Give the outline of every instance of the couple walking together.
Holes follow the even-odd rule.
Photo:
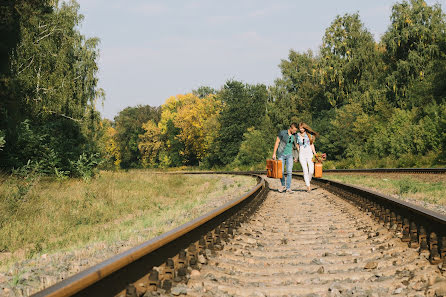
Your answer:
[[[288,130],[281,130],[278,135],[275,144],[272,157],[274,160],[277,158],[282,161],[282,171],[281,186],[278,191],[281,192],[294,193],[291,189],[291,185],[293,162],[297,162],[298,158],[303,170],[304,179],[308,192],[311,192],[310,182],[314,172],[313,154],[316,154],[314,144],[315,138],[319,134],[312,130],[306,123],[300,122],[299,124],[293,123],[290,126]],[[286,180],[284,172],[285,164],[287,169]]]

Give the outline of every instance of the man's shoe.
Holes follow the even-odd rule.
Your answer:
[[[294,192],[293,190],[289,189],[288,190],[287,188],[286,193],[291,194],[295,193]]]
[[[286,188],[283,186],[279,188],[278,191],[280,193],[281,193],[285,192]]]

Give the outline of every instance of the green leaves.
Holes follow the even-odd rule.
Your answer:
[[[79,6],[76,2],[32,1],[16,0],[14,9],[17,13],[16,29],[20,31],[16,46],[11,52],[10,61],[11,78],[8,82],[8,95],[5,101],[0,103],[0,130],[5,131],[6,146],[0,156],[2,165],[7,169],[25,166],[30,159],[44,174],[54,174],[71,171],[69,162],[76,162],[83,153],[90,155],[96,153],[98,147],[95,143],[99,122],[98,113],[95,109],[95,103],[104,97],[104,92],[97,87],[97,74],[98,68],[96,63],[99,53],[97,47],[100,41],[96,38],[86,39],[77,29],[83,17],[78,12]]]
[[[219,119],[221,129],[217,132],[218,136],[215,140],[214,146],[212,150],[214,155],[208,158],[214,159],[215,164],[224,165],[231,163],[237,155],[243,138],[243,135],[249,127],[256,127],[260,125],[263,118],[266,113],[267,95],[267,91],[266,86],[260,84],[256,85],[243,84],[242,82],[230,80],[226,82],[219,94],[217,95],[223,104],[223,110],[221,111]]]
[[[418,81],[422,80],[431,72],[435,60],[445,58],[445,52],[442,48],[445,38],[446,22],[445,15],[438,4],[429,7],[424,0],[412,0],[409,2],[405,1],[395,4],[392,9],[391,22],[387,32],[383,36],[382,41],[386,49],[384,57],[389,66],[390,72],[386,80],[387,85],[391,90],[391,98],[396,107],[408,107],[407,102],[409,95],[410,88]]]

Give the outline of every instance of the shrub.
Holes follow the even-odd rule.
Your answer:
[[[0,151],[2,151],[4,146],[5,146],[6,140],[5,141],[5,136],[4,132],[0,130]]]
[[[96,168],[100,163],[101,162],[100,157],[98,153],[94,153],[87,155],[86,153],[82,153],[76,161],[70,161],[71,167],[71,172],[73,176],[83,178],[84,180],[88,180],[93,177],[97,173],[97,169]]]
[[[240,149],[238,153],[234,162],[233,161],[234,165],[251,166],[255,164],[264,163],[267,158],[271,155],[271,151],[272,147],[268,144],[267,139],[262,132],[251,127],[243,135],[244,139],[241,144]]]

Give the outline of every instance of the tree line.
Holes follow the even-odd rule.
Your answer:
[[[438,166],[446,163],[446,17],[439,4],[429,6],[422,0],[396,2],[392,8],[389,26],[379,41],[375,41],[357,13],[337,16],[326,30],[317,53],[290,51],[288,57],[280,62],[281,77],[277,78],[273,85],[249,84],[230,79],[218,90],[204,86],[185,94],[170,97],[160,107],[142,106],[124,108],[112,121],[100,118],[94,104],[103,97],[103,91],[97,88],[97,39],[86,39],[75,29],[81,19],[76,2],[56,6],[31,4],[25,0],[18,7],[24,11],[38,10],[25,19],[22,11],[17,21],[20,31],[12,43],[8,72],[2,71],[2,82],[6,87],[9,100],[0,104],[0,140],[2,165],[7,169],[35,166],[47,172],[64,172],[73,175],[99,165],[105,168],[121,168],[197,166],[205,168],[252,168],[263,165],[264,160],[270,156],[277,132],[287,127],[291,121],[305,121],[322,135],[316,142],[316,150],[326,152],[332,167],[393,167]]]
[[[0,87],[0,156],[2,170],[15,170],[34,171],[47,174],[82,176],[91,174],[92,170],[100,161],[100,127],[101,117],[95,106],[103,98],[104,92],[97,87],[97,63],[99,38],[86,38],[79,32],[78,27],[83,17],[79,13],[79,6],[75,1],[67,2],[44,0],[9,0],[2,3],[1,9],[4,17],[1,27],[2,33]]]

